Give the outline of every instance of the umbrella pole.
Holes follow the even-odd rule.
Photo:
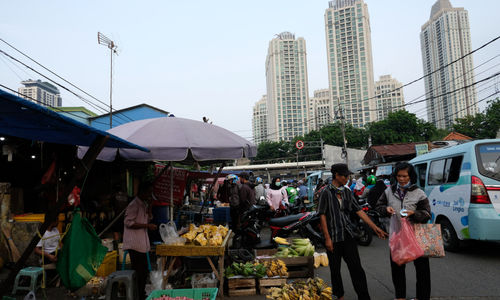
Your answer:
[[[208,200],[209,198],[212,193],[213,188],[219,177],[222,171],[222,170],[225,166],[225,162],[223,162],[219,168],[219,169],[215,177],[214,178],[212,185],[209,187],[207,195],[208,195],[207,198]],[[200,214],[201,214],[205,205],[205,203],[208,201],[203,201],[202,206],[200,210]]]
[[[171,171],[170,182],[170,220],[173,220],[173,204],[174,206],[173,197],[173,181],[174,171],[172,163],[170,162]]]

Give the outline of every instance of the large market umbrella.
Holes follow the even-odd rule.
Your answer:
[[[148,153],[132,149],[121,148],[117,149],[105,148],[96,159],[107,161],[113,161],[119,155],[126,160],[141,161],[187,161],[192,160],[200,162],[231,160],[247,157],[255,157],[257,150],[254,144],[224,128],[211,124],[183,118],[173,117],[161,117],[130,122],[111,129],[107,131],[116,136],[149,149]],[[82,158],[88,147],[79,147],[78,156]]]
[[[161,117],[130,122],[111,129],[107,131],[116,136],[149,149],[148,153],[132,149],[118,148],[120,149],[104,148],[96,159],[107,161],[113,161],[119,154],[124,160],[143,161],[183,161],[212,162],[254,157],[258,151],[254,144],[224,128],[208,123],[177,117]],[[78,147],[78,157],[83,157],[88,147]],[[173,206],[173,199],[171,190],[171,217]]]

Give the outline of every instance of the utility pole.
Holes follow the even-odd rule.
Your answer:
[[[113,54],[117,54],[117,45],[111,40],[104,35],[102,33],[98,32],[98,44],[107,46],[110,50],[110,61],[111,59],[110,66],[110,103],[109,107],[110,111],[109,116],[110,114],[110,122],[109,120],[110,126],[110,130],[112,127],[112,88],[113,60]]]
[[[343,112],[343,108],[341,107],[339,97],[337,97],[337,99],[339,110],[341,121],[341,127],[343,138],[343,143],[342,156],[344,159],[346,164],[348,165],[347,143],[345,132],[345,120]]]
[[[325,161],[324,146],[324,142],[322,138],[320,138],[321,148],[321,159],[323,167],[325,165]]]

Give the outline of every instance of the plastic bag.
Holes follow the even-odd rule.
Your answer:
[[[177,233],[177,229],[175,223],[172,221],[171,221],[166,224],[160,224],[159,229],[160,235],[164,243],[168,243],[166,242],[170,239],[177,238],[180,236]]]
[[[24,300],[36,300],[35,293],[32,291],[30,291],[24,298]]]
[[[407,219],[401,218],[395,214],[391,216],[390,223],[390,232],[389,243],[392,260],[398,265],[402,265],[412,261],[424,255],[424,253],[422,249],[419,245],[416,239],[415,234],[411,225]]]

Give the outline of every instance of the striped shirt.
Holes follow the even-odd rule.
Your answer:
[[[144,224],[148,224],[151,218],[148,214],[146,204],[141,200],[137,196],[130,203],[127,207],[125,214],[124,221],[123,248],[125,250],[131,249],[143,253],[147,253],[150,249],[150,245],[147,228],[141,228],[137,229],[129,228],[135,223]]]
[[[354,226],[350,220],[350,215],[362,209],[361,208],[352,194],[351,190],[345,187],[342,191],[338,191],[331,185],[327,186],[329,187],[324,188],[319,198],[318,213],[326,216],[328,230],[333,243],[347,240],[346,232],[352,237],[354,237]],[[341,201],[336,196],[336,192],[339,192],[341,196]]]

